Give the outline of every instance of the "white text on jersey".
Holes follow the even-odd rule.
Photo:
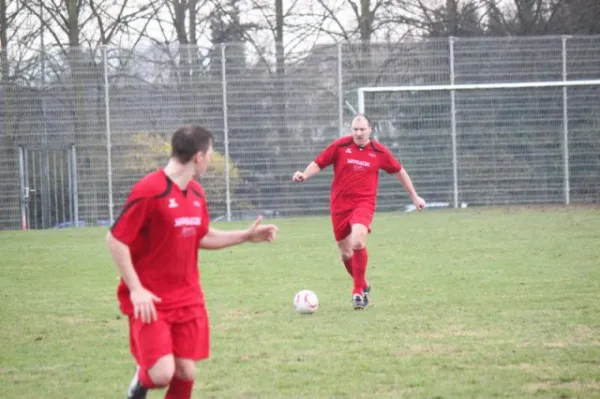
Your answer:
[[[180,217],[175,219],[175,227],[188,226],[200,226],[202,221],[201,217]]]
[[[370,162],[358,160],[352,159],[348,159],[347,161],[349,164],[353,164],[361,166],[368,167],[370,166]]]

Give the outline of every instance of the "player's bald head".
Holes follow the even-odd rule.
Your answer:
[[[364,114],[358,114],[353,118],[352,122],[353,126],[355,123],[366,123],[369,128],[371,128],[371,122],[369,118]]]
[[[198,152],[205,153],[212,147],[214,140],[212,133],[203,127],[196,125],[186,125],[177,129],[172,136],[171,145],[171,156],[175,158],[182,164],[188,163]]]

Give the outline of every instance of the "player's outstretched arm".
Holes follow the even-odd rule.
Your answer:
[[[154,303],[162,300],[143,287],[136,272],[132,263],[130,251],[128,246],[117,239],[109,232],[107,236],[107,246],[115,264],[119,274],[129,289],[132,303],[134,307],[134,317],[140,317],[144,322],[148,323],[157,319],[157,315]]]
[[[292,178],[293,182],[303,182],[311,178],[315,175],[321,171],[321,169],[317,163],[313,161],[306,168],[303,172],[299,171],[295,172]]]
[[[204,249],[220,249],[249,242],[255,243],[260,242],[271,242],[275,240],[278,227],[270,224],[262,225],[262,216],[259,216],[253,224],[247,230],[238,230],[226,231],[209,228],[208,233],[204,236],[200,242],[200,247]]]
[[[422,211],[425,206],[425,201],[417,193],[410,177],[403,167],[396,175],[398,179],[404,188],[419,211]]]

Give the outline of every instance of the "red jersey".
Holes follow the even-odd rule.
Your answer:
[[[334,166],[334,175],[331,189],[330,200],[331,213],[336,214],[348,211],[359,205],[368,207],[373,211],[375,210],[377,189],[380,169],[390,173],[395,173],[400,171],[402,167],[398,160],[394,157],[386,146],[371,139],[370,143],[362,148],[355,144],[351,136],[345,136],[334,141],[320,154],[313,161],[322,169],[330,165]]]
[[[154,304],[158,310],[166,310],[191,305],[204,304],[204,296],[200,285],[198,265],[198,254],[200,239],[205,236],[209,228],[209,214],[203,189],[197,181],[191,181],[183,191],[167,176],[162,169],[147,175],[134,185],[119,216],[111,228],[112,235],[129,247],[134,267],[143,286],[163,301]],[[133,314],[133,309],[129,289],[121,279],[117,290],[121,311],[125,314]]]

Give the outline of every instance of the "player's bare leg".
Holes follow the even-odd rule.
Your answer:
[[[338,242],[338,246],[342,260],[344,264],[349,275],[354,279],[353,265],[353,259],[352,238],[351,234],[344,239]],[[363,296],[357,296],[353,295],[352,300],[353,305],[357,310],[365,307],[368,303],[368,296],[365,296],[365,292],[368,295],[370,288],[368,285],[363,289]]]
[[[350,242],[353,253],[353,277],[354,281],[353,296],[353,304],[355,309],[362,309],[368,305],[369,299],[370,288],[365,280],[366,270],[368,259],[368,255],[366,247],[366,241],[369,230],[365,225],[357,223],[351,226]]]
[[[353,253],[351,238],[351,235],[349,235],[344,239],[338,242],[338,246],[342,260],[349,275],[353,277],[352,259]]]
[[[165,399],[187,399],[191,398],[195,375],[196,368],[194,360],[182,358],[175,358],[175,373],[173,378],[166,393]]]
[[[130,386],[127,398],[130,399],[146,399],[148,390],[155,387],[163,387],[169,385],[175,372],[175,364],[173,355],[165,355],[158,360],[149,370],[142,370],[138,368]]]

